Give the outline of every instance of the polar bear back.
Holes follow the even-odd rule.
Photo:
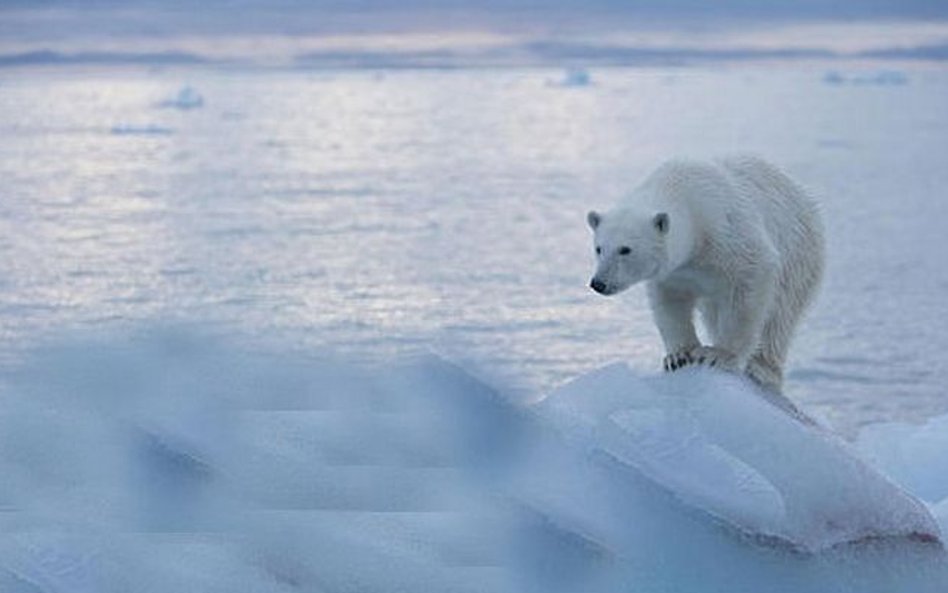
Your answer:
[[[749,202],[760,211],[762,224],[785,264],[791,263],[795,254],[804,255],[815,261],[823,261],[823,231],[817,204],[793,181],[774,166],[758,158],[745,156],[723,159],[720,163],[739,195],[747,197]]]
[[[821,277],[824,254],[823,231],[817,204],[803,189],[776,167],[759,158],[751,156],[732,156],[712,162],[673,160],[658,168],[627,201],[629,206],[671,211],[674,226],[677,214],[685,214],[689,240],[695,241],[697,258],[710,257],[726,267],[731,262],[719,261],[730,259],[748,250],[758,250],[765,246],[777,258],[781,272],[781,283],[786,288],[817,285]]]

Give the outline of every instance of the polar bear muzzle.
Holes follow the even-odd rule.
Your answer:
[[[589,284],[591,288],[598,293],[603,294],[609,294],[607,291],[607,284],[597,277],[593,277]]]

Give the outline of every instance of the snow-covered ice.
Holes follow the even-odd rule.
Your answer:
[[[867,529],[894,534],[933,528],[928,515],[829,436],[802,425],[763,402],[745,382],[704,370],[644,377],[619,364],[583,376],[533,407],[514,406],[498,391],[454,365],[433,356],[366,367],[273,351],[247,353],[189,332],[154,330],[138,335],[79,341],[38,352],[11,376],[0,393],[0,467],[3,473],[0,549],[0,584],[8,592],[275,591],[421,590],[498,592],[655,590],[934,593],[948,587],[948,559],[939,545],[896,537],[832,546]],[[815,555],[742,534],[735,523],[803,543]]]
[[[862,462],[843,441],[818,426],[803,423],[767,402],[762,393],[746,381],[704,370],[690,369],[652,379],[639,378],[624,365],[616,365],[579,379],[551,394],[542,404],[566,435],[572,435],[592,451],[601,451],[647,475],[688,504],[708,512],[747,534],[771,538],[812,551],[869,538],[893,536],[920,536],[924,539],[940,539],[939,529],[923,504]]]

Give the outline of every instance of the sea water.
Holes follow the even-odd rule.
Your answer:
[[[34,344],[76,330],[120,329],[155,320],[203,324],[308,348],[328,346],[368,355],[431,349],[477,360],[517,385],[524,397],[535,399],[577,374],[619,358],[642,370],[657,370],[663,353],[640,289],[623,298],[603,299],[586,288],[593,261],[584,215],[588,208],[609,206],[665,158],[753,151],[779,164],[822,203],[830,255],[825,285],[792,350],[786,389],[797,402],[850,434],[865,422],[923,418],[948,409],[943,387],[948,269],[943,264],[948,113],[948,74],[938,68],[905,69],[901,85],[829,84],[823,68],[785,65],[773,68],[599,69],[582,88],[549,85],[563,74],[548,70],[372,71],[267,71],[8,69],[0,73],[0,354],[13,361]],[[877,68],[835,68],[849,79],[871,79]],[[202,98],[185,109],[168,109],[183,91]]]

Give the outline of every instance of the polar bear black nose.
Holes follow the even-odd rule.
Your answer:
[[[605,292],[606,288],[606,284],[601,280],[597,278],[593,278],[590,283],[590,287],[595,291],[601,294]]]

